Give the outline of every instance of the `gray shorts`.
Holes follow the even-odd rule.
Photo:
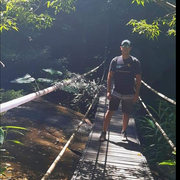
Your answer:
[[[134,105],[133,100],[134,96],[133,94],[131,95],[120,95],[120,96],[118,95],[117,97],[116,92],[114,93],[113,91],[112,96],[112,97],[109,102],[109,110],[113,111],[118,110],[118,108],[120,104],[121,101],[122,105],[122,112],[127,114],[131,114],[133,109],[133,103]]]

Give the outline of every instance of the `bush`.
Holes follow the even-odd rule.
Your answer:
[[[24,91],[22,90],[14,91],[16,90],[9,90],[5,91],[2,89],[0,89],[0,102],[3,103],[1,102],[6,102],[16,98],[18,98],[24,95]]]
[[[162,165],[173,166],[171,165],[176,165],[175,154],[172,148],[163,136],[162,134],[156,126],[153,121],[149,116],[143,116],[143,117],[136,119],[136,122],[144,153],[151,167],[151,168],[162,169]],[[172,105],[165,101],[161,101],[160,100],[158,109],[156,110],[151,107],[152,113],[158,123],[165,132],[171,141],[176,145],[176,106]],[[172,172],[172,168],[170,166],[169,168],[169,173],[164,171],[164,174],[167,178],[167,174],[171,174],[175,174],[175,172]],[[172,175],[170,179],[174,179],[174,175]],[[168,166],[167,168],[166,166],[167,170],[168,171]]]

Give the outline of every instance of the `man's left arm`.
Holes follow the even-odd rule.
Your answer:
[[[135,93],[133,102],[136,103],[137,102],[139,98],[139,94],[141,85],[141,74],[136,74],[135,76],[136,80],[135,87]]]

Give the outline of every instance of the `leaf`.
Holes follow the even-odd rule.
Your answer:
[[[51,83],[55,82],[53,80],[45,78],[38,78],[37,81],[40,82]]]
[[[17,140],[6,140],[14,143],[16,144],[23,145],[24,145],[24,144]]]
[[[135,32],[140,34],[144,34],[147,38],[154,40],[155,37],[156,39],[159,35],[161,31],[160,30],[158,26],[158,21],[153,21],[153,23],[152,24],[148,24],[146,23],[146,19],[138,21],[133,19],[132,19],[125,25],[132,25],[133,27],[133,33]],[[139,1],[139,3],[143,3],[141,2]]]
[[[3,144],[4,140],[4,131],[0,126],[0,144]]]
[[[50,6],[50,1],[47,1],[47,8],[51,7]]]
[[[164,161],[158,164],[161,165],[176,165],[176,161],[174,160],[168,160]]]
[[[24,136],[25,135],[21,132],[17,130],[12,130],[14,129],[8,131],[11,132],[12,132],[20,134]]]
[[[0,174],[5,175],[4,173],[6,170],[6,168],[5,167],[1,167],[0,165]]]
[[[2,128],[11,129],[16,129],[27,130],[27,129],[23,127],[13,126],[2,126]]]
[[[47,69],[41,69],[44,71],[51,74],[52,75],[57,75],[61,76],[62,74],[62,72],[55,70],[54,70],[51,68]]]
[[[32,75],[26,74],[24,77],[18,78],[14,80],[11,81],[11,83],[20,83],[18,84],[26,83],[30,83],[35,81],[36,80],[32,77],[30,76]]]

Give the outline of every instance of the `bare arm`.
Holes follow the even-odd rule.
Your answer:
[[[107,78],[107,98],[110,99],[111,99],[111,89],[113,76],[113,72],[111,71],[109,71]]]
[[[141,79],[141,74],[137,74],[135,75],[136,79],[135,92],[134,99],[134,103],[136,103],[137,102],[139,98],[139,94],[141,85],[141,81],[142,77]]]

